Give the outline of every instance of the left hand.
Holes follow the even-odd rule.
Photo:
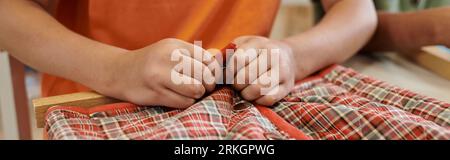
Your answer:
[[[242,36],[233,41],[238,48],[230,60],[226,71],[227,77],[231,77],[227,75],[233,75],[233,87],[240,92],[242,98],[249,101],[254,101],[258,104],[267,106],[271,106],[289,94],[294,86],[295,80],[296,66],[292,51],[289,45],[281,41],[274,40],[258,36]],[[244,63],[237,65],[239,61]],[[278,58],[274,58],[271,56],[278,56]],[[267,67],[257,67],[262,65]]]

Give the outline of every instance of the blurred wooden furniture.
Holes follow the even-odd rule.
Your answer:
[[[296,34],[306,31],[314,25],[314,10],[313,5],[310,1],[306,0],[283,0],[279,10],[270,36],[271,38],[280,39]]]
[[[450,80],[450,49],[444,46],[426,46],[428,47],[423,47],[422,52],[418,54],[414,57],[413,58],[417,63],[424,67],[449,80]]]
[[[438,75],[410,60],[393,52],[389,52],[387,53],[360,54],[353,57],[344,64],[346,66],[354,69],[361,73],[387,82],[393,85],[401,87],[423,95],[435,98],[439,100],[445,101],[450,103],[450,81]],[[450,68],[443,68],[446,70],[450,70]]]
[[[11,140],[18,139],[31,139],[30,121],[28,109],[28,100],[26,92],[25,84],[24,65],[12,57],[8,56],[8,54],[4,51],[0,51],[0,114],[3,130],[3,139],[7,139]]]

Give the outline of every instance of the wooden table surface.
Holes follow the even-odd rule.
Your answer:
[[[345,66],[353,68],[363,74],[371,76],[397,86],[408,89],[417,93],[438,99],[446,102],[450,102],[450,81],[437,75],[398,55],[394,53],[379,53],[381,54],[363,55],[357,55],[344,64]]]

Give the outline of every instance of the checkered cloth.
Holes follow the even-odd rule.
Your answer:
[[[350,69],[340,66],[333,66],[314,76],[308,78],[297,84],[294,90],[285,98],[273,106],[267,107],[254,105],[239,98],[232,89],[225,87],[218,89],[212,94],[185,110],[173,110],[163,107],[142,107],[126,103],[115,104],[86,109],[78,107],[62,106],[54,106],[47,112],[45,132],[49,139],[348,139],[352,140],[367,139],[391,139],[395,140],[404,139],[420,140],[425,139],[450,139],[450,104],[410,92],[360,74]]]

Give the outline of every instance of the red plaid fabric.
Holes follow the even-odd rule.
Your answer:
[[[360,74],[350,69],[340,66],[333,66],[317,75],[306,79],[297,85],[291,93],[278,103],[270,107],[256,106],[239,98],[234,91],[226,87],[221,88],[199,102],[185,110],[172,110],[162,107],[142,107],[126,103],[115,104],[87,109],[83,109],[79,107],[59,106],[52,107],[47,113],[45,130],[49,139],[348,139],[352,140],[367,139],[411,139],[415,140],[430,139],[450,139],[450,104],[410,92]]]
[[[304,83],[297,85],[293,92],[276,105],[273,110],[285,119],[314,139],[349,139],[353,140],[366,139],[414,140],[429,139],[450,139],[450,104],[439,101],[435,99],[426,97],[400,88],[389,85],[381,81],[360,74],[350,69],[339,66],[335,66],[327,71],[325,71],[318,77]]]

